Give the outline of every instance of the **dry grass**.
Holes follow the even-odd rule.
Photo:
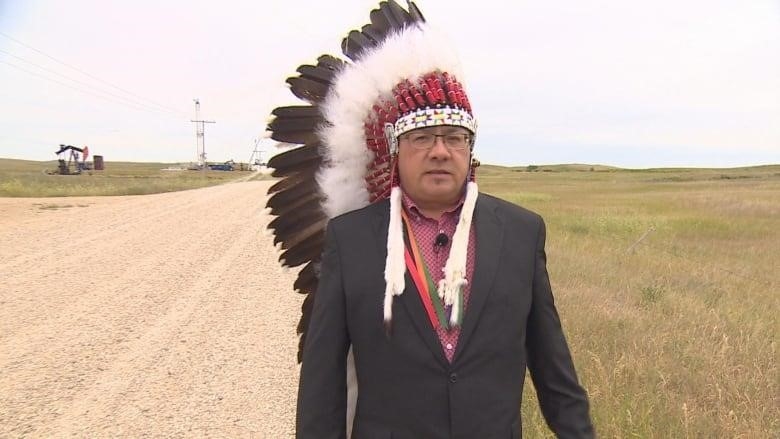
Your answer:
[[[777,337],[780,296],[780,166],[722,170],[669,170],[574,172],[529,172],[488,167],[480,169],[480,189],[514,201],[542,214],[547,220],[549,269],[559,309],[580,376],[591,397],[593,417],[600,437],[694,437],[769,438],[780,437],[780,398]],[[550,437],[532,392],[527,392],[523,409],[525,429],[529,437]]]
[[[486,166],[479,170],[479,188],[537,211],[547,219],[549,268],[557,302],[580,377],[591,398],[593,417],[600,437],[679,438],[780,438],[780,397],[777,342],[780,305],[780,166],[719,170],[666,169],[633,171],[579,165],[575,166],[508,169]],[[103,175],[47,176],[42,170],[55,164],[0,160],[0,196],[111,195],[170,191],[216,184],[249,174],[234,172],[162,172],[163,164],[108,163]],[[523,407],[524,429],[528,437],[550,437],[529,384]],[[83,206],[66,203],[41,204],[39,209],[71,209]]]
[[[56,170],[57,161],[44,162],[4,159],[0,159],[0,197],[56,197],[79,196],[138,195],[193,189],[227,182],[252,175],[250,171],[235,171],[231,172],[217,171],[162,171],[171,164],[153,163],[107,162],[105,171],[87,171],[80,175],[47,175],[46,170]]]

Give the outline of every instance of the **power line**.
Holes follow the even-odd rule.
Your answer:
[[[96,97],[115,103],[127,106],[136,110],[145,111],[152,111],[150,110],[127,102],[119,101],[101,94],[95,93],[88,90],[84,90],[67,83],[42,75],[41,74],[10,63],[6,61],[0,60],[0,63],[10,66],[23,71],[27,73],[41,78],[61,85],[83,93],[89,94]]]
[[[184,115],[188,114],[178,109],[177,109],[160,104],[154,101],[136,94],[130,91],[104,80],[81,69],[56,58],[17,39],[12,37],[11,36],[0,31],[0,35],[42,55],[60,64],[78,72],[97,81],[114,88],[122,92],[151,103],[158,107],[165,109],[169,111]]]
[[[93,90],[96,92],[104,94],[130,103],[137,106],[146,108],[152,111],[169,113],[170,114],[179,114],[165,109],[159,109],[148,105],[108,91],[104,90],[82,81],[75,79],[63,74],[20,57],[0,49],[0,53],[5,53],[5,54],[37,68],[48,72]],[[18,66],[5,62],[3,63],[19,68]],[[42,75],[37,75],[45,79],[51,79]]]

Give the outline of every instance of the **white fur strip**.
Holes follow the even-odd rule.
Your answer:
[[[444,278],[439,282],[438,293],[446,305],[452,306],[450,318],[450,323],[454,324],[460,320],[461,305],[460,301],[462,296],[460,293],[467,283],[466,274],[469,236],[478,192],[478,188],[476,182],[468,182],[466,196],[459,220],[454,234],[449,256],[444,268]]]
[[[390,200],[390,219],[388,231],[387,246],[387,256],[385,268],[385,275],[386,287],[384,299],[384,307],[383,314],[385,323],[392,321],[392,307],[393,297],[403,293],[405,286],[405,282],[404,277],[406,269],[404,254],[404,246],[401,211],[401,191],[399,187],[393,187],[391,191]]]

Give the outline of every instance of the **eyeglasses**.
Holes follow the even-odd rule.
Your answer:
[[[426,133],[412,133],[405,136],[411,146],[417,149],[426,150],[433,148],[437,138],[442,138],[444,144],[448,149],[461,151],[470,147],[470,141],[471,135],[464,133],[436,134]]]

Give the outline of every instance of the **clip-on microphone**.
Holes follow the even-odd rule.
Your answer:
[[[449,241],[449,240],[448,236],[443,232],[441,232],[436,236],[434,244],[435,247],[443,247],[447,245]]]

